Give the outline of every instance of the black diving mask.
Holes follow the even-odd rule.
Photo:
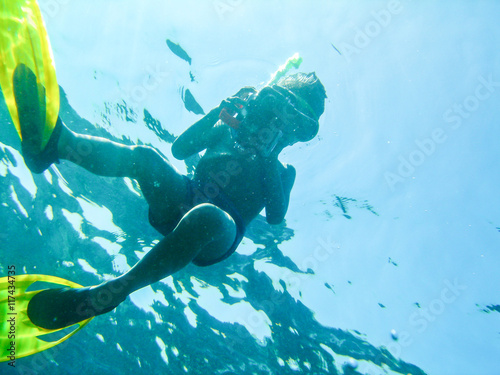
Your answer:
[[[280,129],[285,133],[292,131],[297,141],[305,142],[310,140],[317,132],[319,127],[319,123],[315,118],[314,112],[307,102],[299,96],[287,89],[277,85],[264,87],[257,95],[253,95],[247,103],[248,111],[260,112],[262,117],[267,117],[269,122],[273,120],[282,123]]]
[[[275,149],[279,142],[285,142],[290,145],[298,141],[305,142],[310,140],[317,133],[319,126],[318,121],[314,119],[314,112],[306,101],[289,90],[279,86],[275,85],[265,87],[257,93],[252,93],[245,98],[244,104],[240,105],[237,111],[222,110],[219,117],[223,122],[230,126],[237,139],[244,144],[250,144],[258,148],[262,155],[267,156]]]

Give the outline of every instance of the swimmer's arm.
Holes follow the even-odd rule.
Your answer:
[[[277,159],[273,158],[265,161],[264,194],[266,213],[266,218],[269,224],[277,225],[283,221],[288,208],[290,194],[295,178],[296,173],[294,167],[290,165],[285,166]]]
[[[251,92],[255,92],[255,88],[245,87],[238,91],[236,95],[228,98],[222,102],[219,106],[213,109],[199,121],[194,124],[181,134],[175,141],[172,146],[172,154],[176,159],[183,160],[194,154],[198,153],[213,145],[219,141],[225,132],[223,127],[213,126],[218,122],[221,109],[226,108],[235,111],[244,104],[244,97],[248,96]]]
[[[211,145],[213,139],[214,127],[219,118],[220,108],[219,107],[212,109],[212,110],[200,120],[191,126],[178,137],[174,142],[171,150],[174,157],[179,160],[183,160],[194,154],[202,151]]]

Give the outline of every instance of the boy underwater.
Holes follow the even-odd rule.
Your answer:
[[[78,134],[68,129],[59,118],[49,141],[42,151],[39,140],[44,116],[38,105],[36,77],[30,69],[21,64],[14,71],[14,91],[22,133],[22,152],[26,163],[32,172],[41,173],[60,159],[68,160],[97,175],[109,177],[127,177],[137,180],[149,206],[149,222],[164,237],[125,274],[92,287],[48,289],[36,294],[28,304],[28,316],[35,325],[49,329],[61,328],[113,310],[133,292],[173,274],[191,263],[200,266],[208,266],[226,259],[234,252],[244,236],[246,226],[265,208],[267,221],[271,224],[281,224],[287,212],[290,194],[295,178],[295,169],[290,165],[283,165],[277,158],[283,149],[298,142],[308,142],[316,136],[326,97],[325,88],[314,73],[307,74],[301,73],[285,76],[258,91],[250,87],[243,88],[235,96],[228,98],[181,134],[172,145],[172,155],[180,161],[205,150],[191,179],[181,174],[154,148],[146,146],[127,146],[102,138]],[[83,146],[91,152],[84,157],[75,157],[75,151]]]

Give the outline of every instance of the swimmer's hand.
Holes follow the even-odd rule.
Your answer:
[[[247,86],[249,87],[244,87],[238,91],[235,95],[228,98],[222,101],[219,107],[220,110],[225,109],[231,112],[235,113],[239,113],[244,106],[246,105],[246,101],[252,94],[256,93],[255,88]]]
[[[235,96],[223,100],[219,106],[220,111],[221,110],[225,109],[226,110],[230,113],[232,114],[239,113],[244,105],[245,105],[245,101],[242,98]]]

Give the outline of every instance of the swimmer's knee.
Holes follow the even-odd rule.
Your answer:
[[[175,235],[183,239],[189,238],[190,245],[200,250],[212,243],[217,243],[226,248],[226,244],[231,245],[235,238],[236,234],[236,226],[230,215],[216,206],[208,203],[196,206],[187,213],[184,216],[174,230]]]
[[[208,233],[217,233],[229,229],[234,223],[230,215],[215,205],[208,203],[204,203],[193,208],[183,217],[187,224],[194,224],[198,228]]]
[[[204,241],[193,261],[196,264],[211,264],[225,255],[234,243],[237,233],[236,225],[231,216],[219,208],[211,204],[204,204],[196,207],[189,212],[186,216],[190,216],[191,223],[195,223],[194,236]]]
[[[236,237],[236,226],[231,216],[213,204],[202,204],[193,208],[187,213],[183,217],[176,227],[169,236],[175,245],[181,250],[184,257],[189,257],[191,262],[194,258],[204,263],[221,258],[230,248]]]
[[[167,162],[157,150],[151,147],[142,145],[131,146],[132,152],[132,164],[130,172],[132,178],[138,179],[140,184],[154,179],[156,174],[160,172],[156,171],[160,168]]]
[[[149,146],[139,145],[135,146],[133,146],[132,150],[134,155],[134,159],[143,163],[145,162],[148,163],[153,163],[158,160],[163,158],[160,155],[157,150]]]

